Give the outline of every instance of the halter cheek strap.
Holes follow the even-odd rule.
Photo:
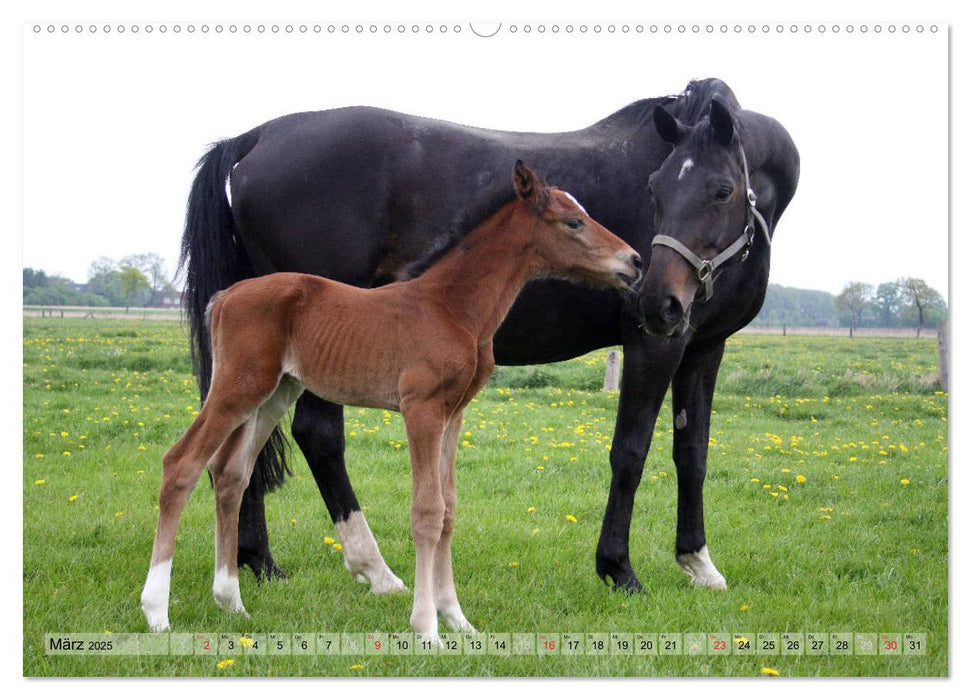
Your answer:
[[[672,237],[661,235],[654,236],[652,246],[661,245],[671,248],[680,254],[695,270],[704,288],[704,296],[701,302],[706,302],[712,297],[714,280],[720,273],[719,268],[727,263],[740,253],[738,263],[747,259],[754,237],[754,229],[756,221],[762,230],[768,246],[771,246],[771,239],[766,221],[756,207],[757,198],[751,187],[748,168],[744,150],[740,147],[748,208],[746,225],[741,235],[723,251],[711,259],[704,259],[697,255],[686,246]]]

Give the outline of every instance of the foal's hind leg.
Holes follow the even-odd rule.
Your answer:
[[[168,608],[172,562],[178,525],[181,514],[207,462],[239,423],[240,417],[227,410],[218,410],[212,402],[206,404],[186,433],[163,457],[163,477],[159,500],[159,516],[150,568],[141,597],[142,608],[151,629],[157,632],[169,629]]]
[[[216,527],[215,570],[212,589],[214,598],[219,606],[232,612],[247,614],[241,600],[238,576],[237,547],[238,521],[241,500],[253,470],[256,459],[270,435],[291,404],[302,391],[302,387],[286,375],[268,400],[242,425],[228,439],[210,465],[214,485],[216,505]]]

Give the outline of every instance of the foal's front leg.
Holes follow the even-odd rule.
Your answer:
[[[458,600],[455,588],[452,564],[451,543],[454,526],[456,503],[455,461],[458,441],[462,424],[462,411],[458,410],[445,430],[442,446],[440,468],[441,489],[444,506],[444,516],[442,534],[435,551],[434,567],[435,583],[434,597],[436,609],[447,625],[454,631],[475,631],[464,615]]]
[[[416,556],[414,596],[411,625],[416,632],[439,644],[435,594],[434,568],[436,549],[442,535],[445,510],[441,487],[439,470],[445,421],[440,402],[428,403],[402,405],[401,410],[404,418],[412,465],[413,486],[411,516],[411,527]]]

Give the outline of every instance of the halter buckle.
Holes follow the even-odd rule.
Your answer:
[[[700,265],[697,270],[698,280],[705,283],[711,276],[714,270],[711,260],[702,260]]]

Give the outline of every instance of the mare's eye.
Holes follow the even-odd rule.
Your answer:
[[[575,230],[581,228],[583,224],[582,220],[578,218],[567,220],[566,224],[570,229]]]
[[[722,186],[718,188],[715,194],[716,200],[720,201],[724,201],[728,199],[732,194],[733,188],[726,186]]]

